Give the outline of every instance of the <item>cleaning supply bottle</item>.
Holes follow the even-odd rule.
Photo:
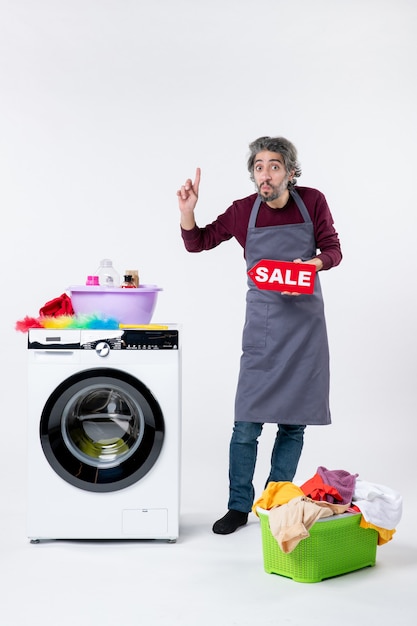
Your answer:
[[[128,269],[130,270],[125,270],[124,274],[127,275],[131,275],[132,277],[132,282],[133,282],[135,287],[139,287],[139,274],[137,268],[136,270],[132,270]]]
[[[89,286],[99,286],[99,277],[96,275],[89,275],[87,276],[86,285]]]
[[[127,275],[124,275],[124,280],[121,285],[122,288],[136,288],[136,284],[135,286],[133,279],[133,276],[129,274],[125,274]]]
[[[120,287],[120,277],[118,273],[115,269],[111,260],[109,259],[103,259],[100,263],[100,265],[96,273],[99,277],[99,282],[100,286],[109,287]]]

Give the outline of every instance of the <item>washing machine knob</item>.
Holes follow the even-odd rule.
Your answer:
[[[95,350],[97,355],[101,357],[107,357],[110,351],[110,347],[108,343],[104,341],[101,341],[97,343]]]

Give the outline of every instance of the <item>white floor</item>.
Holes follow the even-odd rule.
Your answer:
[[[5,626],[40,624],[44,626],[127,626],[152,624],[158,626],[203,626],[214,624],[218,626],[252,626],[256,623],[271,625],[366,625],[379,623],[405,626],[417,624],[416,584],[417,580],[417,543],[415,529],[416,509],[413,498],[404,498],[407,511],[391,543],[378,547],[376,566],[318,583],[307,584],[264,572],[260,528],[257,518],[252,514],[248,525],[229,536],[216,536],[211,531],[211,524],[221,511],[190,511],[182,512],[180,538],[175,544],[152,541],[127,542],[55,541],[32,545],[25,537],[25,505],[6,490],[1,506],[2,529],[1,542],[1,583],[0,623]]]

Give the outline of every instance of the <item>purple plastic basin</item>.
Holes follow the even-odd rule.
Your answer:
[[[143,285],[133,289],[100,287],[100,286],[84,286],[69,286],[71,301],[75,314],[94,314],[104,318],[111,318],[123,324],[149,324],[152,318],[157,301],[158,292],[163,289],[154,285]]]

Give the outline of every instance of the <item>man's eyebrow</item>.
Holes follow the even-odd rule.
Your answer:
[[[284,163],[281,160],[277,158],[278,159],[270,159],[266,162],[277,162],[281,164]],[[256,158],[255,163],[263,162],[265,160],[261,159],[257,159]]]

